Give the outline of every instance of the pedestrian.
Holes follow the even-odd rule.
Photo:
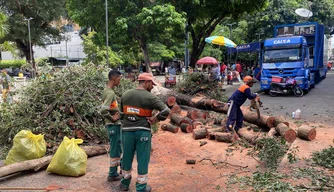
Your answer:
[[[2,85],[2,98],[3,102],[9,102],[9,96],[10,86],[11,78],[8,74],[6,69],[2,69],[4,70],[1,70],[0,82]]]
[[[229,102],[230,104],[228,111],[228,119],[226,125],[227,132],[228,131],[236,130],[234,131],[237,132],[242,127],[243,121],[243,114],[240,108],[248,98],[250,100],[254,99],[259,100],[259,97],[255,94],[251,93],[250,86],[251,88],[256,81],[251,77],[249,76],[245,76],[243,80],[245,84],[241,85],[232,95],[228,100],[228,104]]]
[[[225,80],[227,66],[226,65],[223,61],[220,68],[221,78],[222,85],[224,85],[224,78]]]
[[[243,77],[243,67],[240,63],[240,62],[239,60],[235,66],[235,70],[239,73],[241,80]]]
[[[117,181],[121,180],[122,176],[117,172],[118,166],[120,165],[121,153],[122,153],[121,148],[121,137],[120,139],[121,132],[120,113],[116,95],[113,89],[120,84],[121,77],[121,73],[117,70],[111,70],[108,75],[108,82],[102,94],[102,104],[100,112],[103,117],[105,122],[105,126],[107,130],[110,144],[110,165],[107,180],[111,182],[113,181]]]
[[[214,64],[212,70],[212,77],[214,81],[219,82],[220,78],[221,78],[220,75],[220,68],[218,64]]]
[[[151,125],[158,121],[166,119],[170,112],[169,108],[156,96],[150,93],[155,83],[152,74],[148,73],[141,73],[138,78],[139,83],[136,89],[131,89],[122,94],[120,106],[122,113],[123,124],[122,131],[123,135],[122,139],[124,154],[123,152],[122,165],[122,169],[123,177],[120,186],[120,190],[125,191],[129,190],[131,179],[132,164],[135,153],[137,158],[138,166],[138,176],[136,182],[136,191],[151,191],[151,187],[147,185],[148,175],[148,167],[150,159],[151,145],[151,140],[152,136],[151,131]],[[153,110],[161,111],[152,117],[152,115]]]

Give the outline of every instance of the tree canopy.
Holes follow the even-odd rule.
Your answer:
[[[28,31],[28,23],[24,19],[33,18],[30,22],[31,36],[31,44],[34,45],[44,46],[46,42],[56,39],[60,39],[60,29],[56,26],[52,26],[51,23],[55,21],[59,20],[61,15],[64,15],[65,9],[65,0],[50,1],[48,0],[33,0],[35,1],[17,0],[13,1],[7,0],[0,0],[0,6],[4,11],[8,18],[9,33],[6,34],[2,40],[14,42],[26,58],[28,60],[30,60],[30,53]]]

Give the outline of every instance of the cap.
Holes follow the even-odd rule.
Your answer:
[[[156,84],[155,80],[152,74],[150,73],[143,73],[138,76],[138,81],[152,81],[154,86],[155,84],[156,86]]]
[[[243,80],[244,83],[256,83],[256,80],[254,79],[250,76],[245,76]]]

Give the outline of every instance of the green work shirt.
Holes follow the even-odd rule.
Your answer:
[[[113,89],[109,88],[105,88],[102,95],[102,105],[100,111],[100,113],[103,117],[106,125],[119,124],[120,124],[120,122],[119,120],[115,121],[113,121],[111,116],[115,114],[117,113],[115,112],[119,112],[119,108],[117,100],[117,97]]]

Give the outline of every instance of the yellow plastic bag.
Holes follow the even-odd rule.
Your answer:
[[[31,131],[27,130],[22,130],[14,136],[13,145],[6,158],[5,163],[7,165],[14,163],[23,161],[28,160],[40,158],[44,156],[46,152],[46,144],[44,138],[44,136],[40,134],[38,135],[33,134]]]
[[[70,176],[77,176],[84,175],[86,172],[87,156],[84,150],[79,147],[78,144],[84,143],[82,139],[73,139],[75,138],[69,139],[69,138],[65,136],[62,142],[58,148],[49,165],[47,168],[48,173],[49,172],[54,173],[61,175]]]

